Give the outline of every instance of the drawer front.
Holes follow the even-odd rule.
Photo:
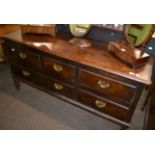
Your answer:
[[[42,85],[42,79],[41,75],[36,73],[37,72],[33,72],[28,69],[27,69],[20,67],[19,67],[15,65],[11,65],[12,71],[15,75],[21,78],[31,82],[32,83],[34,83],[38,85]]]
[[[74,88],[61,82],[56,81],[52,79],[46,78],[44,79],[44,83],[45,85],[44,86],[49,90],[56,93],[63,95],[67,97],[74,98],[74,93],[73,95],[74,91]]]
[[[25,65],[24,66],[32,68],[38,71],[39,69],[40,71],[40,65],[41,67],[40,63],[40,59],[39,55],[32,53],[31,53],[27,51],[22,50],[18,50],[16,53],[15,62],[21,65]]]
[[[135,97],[136,91],[136,87],[127,85],[128,84],[120,83],[118,82],[120,81],[116,81],[112,79],[90,72],[84,70],[80,70],[79,75],[79,79],[80,85],[87,87],[96,91],[107,95],[108,96],[117,98],[121,100],[124,100],[129,102],[133,102],[133,101]]]
[[[46,57],[43,57],[42,60],[43,68],[44,72],[53,78],[53,77],[57,79],[61,79],[60,80],[62,79],[66,81],[70,81],[69,82],[71,81],[74,82],[75,80],[75,70],[76,70],[74,66],[72,66],[62,63],[58,61],[53,60]]]
[[[9,53],[13,54],[12,55],[12,57],[11,62],[27,67],[32,68],[38,71],[40,70],[40,56],[27,50],[20,48],[22,47],[16,47],[11,45],[9,46],[8,47]]]
[[[122,106],[121,106],[118,104],[106,99],[84,91],[80,90],[78,93],[78,101],[92,108],[97,110],[98,111],[103,112],[112,116],[116,117],[121,120],[125,121],[128,120],[130,115],[129,114],[129,108]]]

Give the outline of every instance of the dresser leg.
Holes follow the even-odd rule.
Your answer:
[[[144,111],[144,110],[147,105],[149,99],[152,93],[154,85],[153,87],[153,83],[150,87],[146,88],[146,92],[148,89],[148,93],[146,98],[142,106],[141,110]]]
[[[15,86],[17,90],[20,90],[20,81],[17,79],[13,77],[13,81]]]

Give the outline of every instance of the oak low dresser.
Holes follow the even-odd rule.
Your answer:
[[[28,34],[22,36],[20,30],[1,37],[4,41],[3,47],[6,57],[9,57],[9,61],[11,68],[12,75],[16,87],[20,89],[20,81],[24,82],[28,84],[53,95],[63,100],[88,111],[94,114],[120,125],[123,130],[130,127],[132,117],[143,91],[151,85],[152,67],[152,59],[150,58],[145,66],[135,69],[130,68],[113,57],[106,49],[106,44],[92,41],[92,46],[88,48],[80,48],[73,45],[67,41],[72,37],[62,33],[57,33],[55,38],[51,36],[39,35],[34,35]]]

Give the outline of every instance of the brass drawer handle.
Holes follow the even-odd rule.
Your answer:
[[[98,80],[98,84],[101,88],[106,89],[104,88],[109,88],[110,86],[110,84],[104,81]]]
[[[62,65],[55,63],[53,65],[53,69],[57,72],[61,72],[63,69]]]
[[[96,100],[95,103],[97,107],[102,108],[106,107],[106,103],[100,100]]]
[[[20,58],[25,59],[27,58],[27,54],[22,52],[20,52],[19,55]]]
[[[31,74],[27,71],[23,70],[22,72],[25,77],[29,77]]]
[[[57,90],[63,90],[63,85],[56,83],[54,83],[54,88]]]
[[[15,52],[15,48],[11,48],[11,51],[14,52]]]

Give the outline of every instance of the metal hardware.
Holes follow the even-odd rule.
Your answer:
[[[23,70],[22,72],[25,77],[29,77],[31,74],[27,71]]]
[[[11,51],[14,52],[15,50],[15,48],[11,48]]]
[[[106,103],[100,100],[96,100],[95,103],[97,107],[102,108],[106,107]]]
[[[57,90],[63,90],[63,85],[56,83],[54,83],[54,88]]]
[[[104,88],[109,88],[110,86],[110,84],[104,81],[98,80],[98,84],[101,88],[106,89]]]
[[[55,63],[53,65],[53,69],[57,72],[61,72],[63,69],[62,65]]]
[[[27,58],[27,54],[22,52],[20,52],[19,55],[20,58],[25,59]]]

